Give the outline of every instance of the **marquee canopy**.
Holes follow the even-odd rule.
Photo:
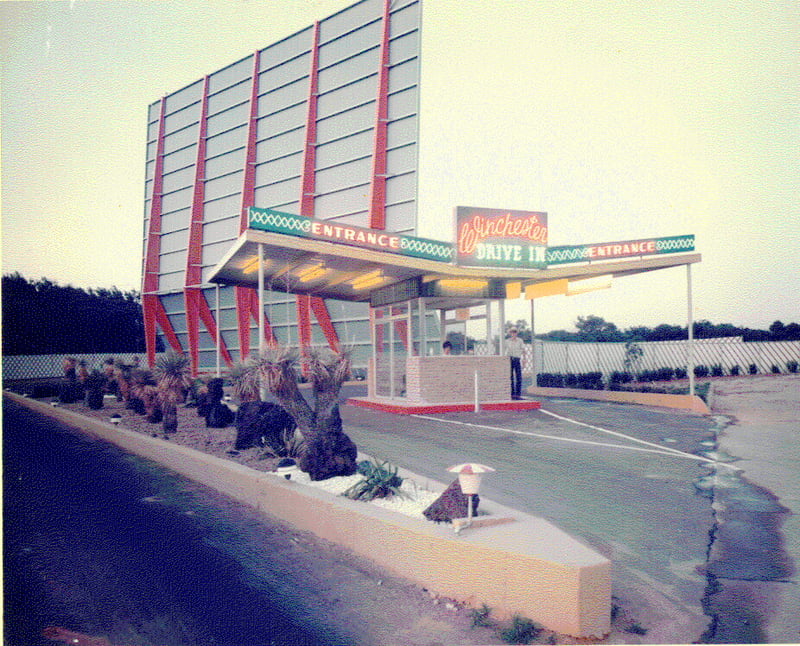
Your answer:
[[[423,295],[444,297],[510,298],[525,294],[527,287],[548,283],[563,285],[601,276],[619,277],[701,262],[700,253],[646,256],[625,259],[601,260],[537,269],[466,267],[445,262],[320,239],[247,228],[209,275],[208,280],[215,284],[258,286],[259,246],[261,246],[264,286],[270,290],[350,301],[368,302],[376,294],[409,281],[435,285],[439,289],[427,289]]]

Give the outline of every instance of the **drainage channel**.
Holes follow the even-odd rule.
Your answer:
[[[708,629],[699,641],[703,643],[764,643],[766,639],[764,628],[767,601],[765,597],[764,582],[785,582],[793,573],[792,561],[784,549],[781,533],[781,527],[789,510],[782,506],[771,492],[746,480],[741,472],[724,465],[708,464],[709,473],[694,482],[698,492],[710,499],[716,522],[710,531],[705,573],[707,584],[703,601],[704,613],[712,618]],[[718,442],[707,443],[707,456],[728,464],[738,459],[717,451]],[[731,420],[720,416],[717,420],[716,435],[720,434]]]

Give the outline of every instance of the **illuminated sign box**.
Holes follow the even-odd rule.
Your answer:
[[[583,245],[551,247],[547,249],[546,259],[548,265],[615,259],[640,256],[693,251],[695,246],[695,239],[694,235],[679,236],[644,239],[616,242]]]
[[[546,266],[546,252],[548,236],[547,214],[542,212],[525,211],[471,207],[456,207],[456,263],[463,266],[496,267],[525,269],[530,268],[542,268]]]
[[[320,220],[305,216],[286,213],[270,209],[251,207],[248,210],[248,220],[250,228],[271,232],[333,242],[353,246],[443,262],[452,262],[454,255],[453,246],[449,243],[404,235],[387,231],[365,228],[328,220]]]

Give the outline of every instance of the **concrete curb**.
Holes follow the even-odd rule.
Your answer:
[[[611,587],[611,561],[582,544],[543,519],[520,512],[481,498],[481,510],[495,517],[513,517],[515,521],[470,528],[456,535],[451,526],[422,521],[362,502],[354,501],[311,487],[163,440],[125,429],[76,412],[6,392],[4,396],[35,411],[45,414],[164,466],[290,524],[345,547],[434,592],[476,606],[485,602],[500,619],[519,613],[556,632],[580,638],[600,638],[610,633]],[[445,486],[406,471],[402,474],[434,490]]]
[[[526,393],[534,396],[545,397],[569,398],[633,404],[680,409],[699,415],[710,415],[711,411],[704,401],[698,396],[654,393],[643,393],[623,391],[588,390],[582,389],[542,387],[532,386],[527,389]]]

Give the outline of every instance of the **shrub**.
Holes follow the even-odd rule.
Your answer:
[[[791,361],[786,362],[786,366],[789,373],[797,373],[798,371],[798,361],[793,360],[789,360]]]
[[[480,608],[471,610],[470,614],[472,622],[472,627],[490,627],[495,625],[495,622],[490,618],[491,610],[488,605],[484,603]]]
[[[772,365],[771,368],[771,372],[774,374],[780,374],[780,368],[776,365]]]
[[[514,615],[511,626],[502,630],[501,635],[502,639],[508,643],[515,644],[528,644],[540,634],[542,629],[529,619],[522,617],[519,615]]]
[[[541,373],[537,375],[537,385],[541,387],[545,387],[564,388],[564,375],[556,373]]]
[[[565,380],[565,385],[569,388],[573,388],[577,386],[578,380],[578,376],[573,373],[567,373]]]
[[[740,366],[738,365],[733,365],[730,370],[730,374],[733,376],[738,376],[740,372]]]
[[[397,468],[390,465],[385,461],[381,462],[365,460],[357,464],[357,471],[364,478],[345,491],[343,495],[348,498],[355,500],[371,501],[375,498],[381,498],[393,495],[401,495],[400,488],[404,479],[397,474]]]
[[[694,367],[694,371],[695,377],[702,378],[708,376],[709,372],[708,368],[704,365],[701,364]]]
[[[754,375],[758,373],[758,369],[756,364],[752,363],[749,366],[749,374]]]
[[[723,376],[723,369],[721,365],[719,364],[714,364],[711,368],[711,375],[715,377],[719,377]]]
[[[592,372],[588,373],[584,373],[577,375],[577,382],[578,388],[593,390],[604,390],[604,384],[601,372]]]
[[[687,376],[687,369],[685,368],[680,367],[675,369],[675,378],[678,379],[685,379]]]

